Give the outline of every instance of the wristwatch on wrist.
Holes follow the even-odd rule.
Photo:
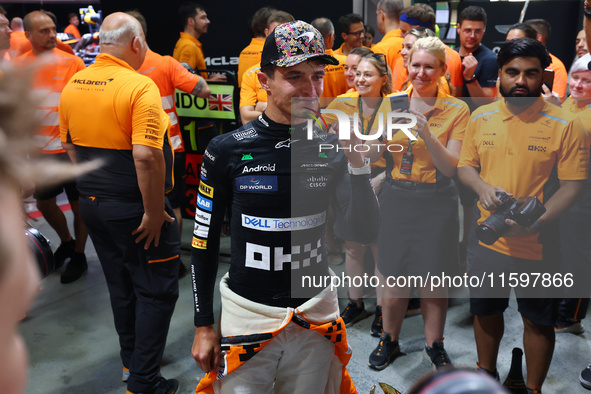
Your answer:
[[[473,75],[472,78],[471,78],[468,80],[464,79],[464,82],[467,84],[474,83],[472,82],[476,81],[476,75]]]
[[[583,10],[584,12],[584,16],[588,18],[591,18],[591,2],[587,1],[585,1]]]
[[[367,175],[371,174],[370,159],[365,157],[364,161],[364,165],[362,167],[356,168],[352,167],[350,163],[348,163],[348,170],[349,174],[354,175]]]

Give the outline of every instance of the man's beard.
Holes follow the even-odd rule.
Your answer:
[[[528,87],[524,86],[513,86],[508,92],[504,89],[502,84],[500,84],[499,88],[501,95],[505,98],[507,102],[516,107],[524,107],[529,106],[535,102],[541,95],[543,91],[542,86],[541,86],[533,91],[530,91]],[[525,96],[514,96],[515,90],[519,89],[525,89],[527,92]]]

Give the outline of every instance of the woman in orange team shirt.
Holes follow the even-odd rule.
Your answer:
[[[340,110],[350,116],[358,115],[360,131],[364,134],[368,134],[370,130],[377,127],[379,120],[378,114],[385,96],[392,92],[391,73],[383,54],[375,54],[368,50],[365,56],[361,57],[356,66],[356,71],[354,81],[355,90],[346,93],[337,97],[327,108]],[[373,254],[374,263],[377,257],[377,243],[364,244],[356,243],[347,232],[341,217],[337,214],[335,229],[335,233],[340,239],[344,239],[346,252],[345,265],[346,274],[351,277],[363,277],[365,272],[364,260],[368,246]],[[346,325],[349,326],[371,315],[365,309],[363,301],[364,287],[349,286],[349,294],[350,302],[341,314]],[[387,164],[385,158],[372,164],[372,184],[377,195],[382,181],[385,177]],[[370,333],[374,336],[380,336],[382,332],[381,297],[381,289],[378,285],[377,292],[377,305]],[[324,118],[329,123],[336,121],[336,116],[325,113]],[[348,55],[347,62],[355,55],[360,48],[356,48]]]
[[[426,341],[425,352],[432,365],[437,368],[452,364],[443,346],[443,334],[447,310],[447,289],[442,287],[431,289],[428,282],[420,283],[402,283],[397,280],[412,276],[426,278],[444,271],[449,274],[451,267],[458,264],[458,245],[459,227],[457,190],[452,178],[456,173],[465,128],[469,118],[469,109],[465,103],[443,92],[439,81],[447,72],[445,46],[436,36],[417,39],[408,55],[409,88],[405,91],[409,97],[410,112],[416,119],[416,125],[410,129],[414,139],[399,131],[389,140],[383,142],[394,161],[394,167],[383,184],[380,198],[381,221],[378,239],[378,269],[384,283],[383,294],[383,332],[378,345],[369,358],[369,367],[380,370],[389,365],[400,353],[399,338],[402,324],[407,308],[411,288],[416,286],[421,298],[421,312],[423,316]],[[368,145],[374,148],[370,154],[372,161],[380,156],[377,144]],[[390,282],[391,278],[397,278],[396,286]]]

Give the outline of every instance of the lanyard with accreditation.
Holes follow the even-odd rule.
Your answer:
[[[377,114],[380,108],[383,98],[384,97],[380,97],[380,99],[372,115],[369,119],[367,127],[367,129],[364,129],[363,124],[363,117],[362,100],[361,95],[358,100],[358,102],[359,118],[361,122],[362,130],[363,135],[368,135],[375,120]]]
[[[414,154],[412,152],[412,147],[419,139],[413,141],[409,137],[409,142],[407,151],[403,155],[400,168],[400,173],[404,175],[411,175],[414,158]],[[433,109],[426,117],[427,121],[430,119],[435,111]],[[417,131],[412,134],[417,138],[419,133]]]

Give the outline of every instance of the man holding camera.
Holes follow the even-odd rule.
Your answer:
[[[462,182],[476,192],[479,198],[475,218],[479,225],[503,204],[498,193],[503,192],[516,199],[522,197],[537,197],[547,211],[526,229],[507,217],[504,221],[508,228],[492,246],[478,241],[475,230],[471,235],[468,250],[468,275],[487,279],[481,289],[471,289],[470,311],[475,315],[474,328],[480,369],[498,378],[496,363],[499,346],[504,330],[503,312],[507,308],[510,288],[515,288],[519,311],[524,323],[524,347],[526,355],[528,392],[539,393],[550,364],[555,342],[553,325],[557,314],[557,303],[551,298],[552,290],[560,291],[560,284],[546,280],[558,266],[560,249],[556,219],[570,207],[582,190],[587,174],[589,155],[589,139],[580,120],[541,99],[543,71],[549,64],[550,58],[544,46],[535,40],[528,38],[521,38],[505,43],[498,55],[500,91],[504,99],[479,108],[473,113],[468,125],[458,168],[458,176]],[[514,278],[512,286],[508,278]]]

